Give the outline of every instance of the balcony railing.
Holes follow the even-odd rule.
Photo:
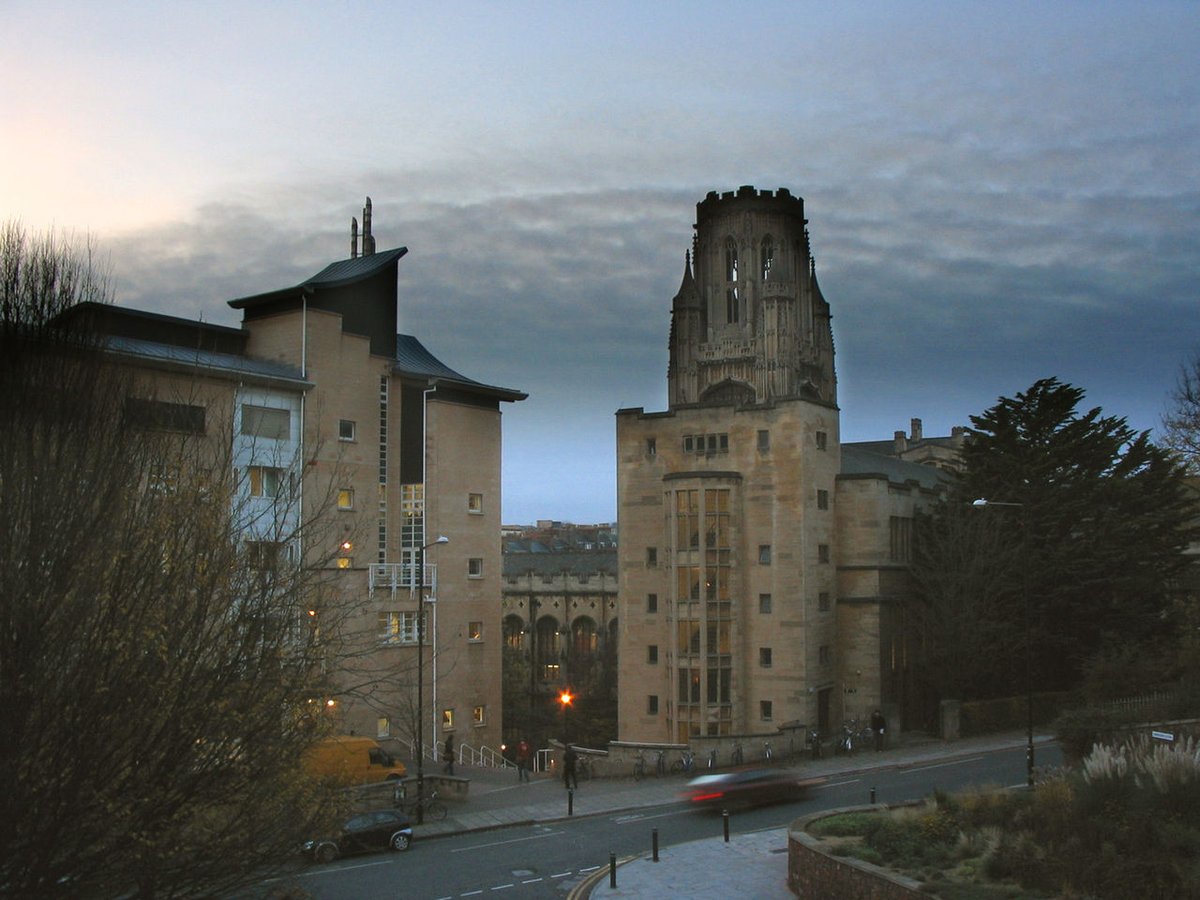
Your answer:
[[[425,564],[422,568],[414,563],[377,563],[370,565],[368,569],[369,591],[372,596],[377,590],[389,592],[393,595],[404,591],[415,593],[418,588],[427,589],[429,596],[436,596],[436,564]],[[423,568],[423,572],[417,571]]]

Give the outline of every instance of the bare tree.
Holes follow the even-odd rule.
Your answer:
[[[1200,476],[1200,350],[1191,361],[1181,368],[1176,386],[1170,396],[1170,408],[1163,418],[1164,445],[1179,455],[1191,475]]]
[[[141,390],[137,372],[114,361],[85,319],[61,315],[78,302],[107,300],[107,287],[83,255],[53,237],[32,239],[11,223],[0,232],[0,847],[0,884],[10,897],[209,896],[242,887],[291,857],[300,839],[328,823],[341,801],[337,793],[300,776],[300,755],[322,732],[320,701],[333,693],[348,613],[326,579],[319,553],[303,559],[296,547],[320,547],[323,504],[307,500],[303,517],[272,509],[276,531],[252,545],[243,540],[249,510],[242,502],[228,434],[199,439],[139,417],[129,400]],[[281,489],[275,504],[295,503],[295,493]]]

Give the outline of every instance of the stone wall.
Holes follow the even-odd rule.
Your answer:
[[[909,900],[921,894],[920,884],[914,880],[854,858],[833,856],[823,851],[822,842],[807,833],[808,826],[814,821],[847,812],[879,810],[877,806],[859,806],[824,811],[794,821],[789,828],[788,853],[788,886],[800,900],[817,900],[834,897],[844,900]]]

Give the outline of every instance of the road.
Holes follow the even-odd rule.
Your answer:
[[[723,825],[721,814],[697,812],[677,802],[633,811],[459,835],[415,843],[409,852],[352,858],[328,866],[307,868],[296,877],[296,884],[317,900],[361,900],[365,898],[402,898],[416,900],[445,900],[478,897],[560,898],[597,867],[607,866],[610,851],[619,858],[650,851],[653,830],[658,829],[660,846],[722,835]],[[879,804],[919,799],[936,789],[955,790],[971,785],[1017,785],[1025,783],[1025,754],[1023,749],[986,752],[968,757],[886,769],[830,780],[805,800],[730,813],[731,834],[783,827],[799,816],[824,809],[867,803],[874,788]],[[1039,763],[1055,765],[1061,761],[1057,747],[1039,748]]]

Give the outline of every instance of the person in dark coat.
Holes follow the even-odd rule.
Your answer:
[[[529,782],[529,769],[531,753],[530,747],[525,739],[521,739],[517,745],[515,755],[518,772],[519,781],[524,782]]]
[[[572,744],[568,744],[565,750],[563,758],[563,776],[565,786],[569,789],[578,788],[577,765],[577,754]]]
[[[882,751],[884,747],[886,724],[885,718],[880,709],[875,709],[871,716],[870,722],[870,726],[874,734],[875,751]]]
[[[444,769],[444,773],[450,775],[454,775],[454,754],[452,740],[452,736],[447,736],[445,743],[443,753]]]

